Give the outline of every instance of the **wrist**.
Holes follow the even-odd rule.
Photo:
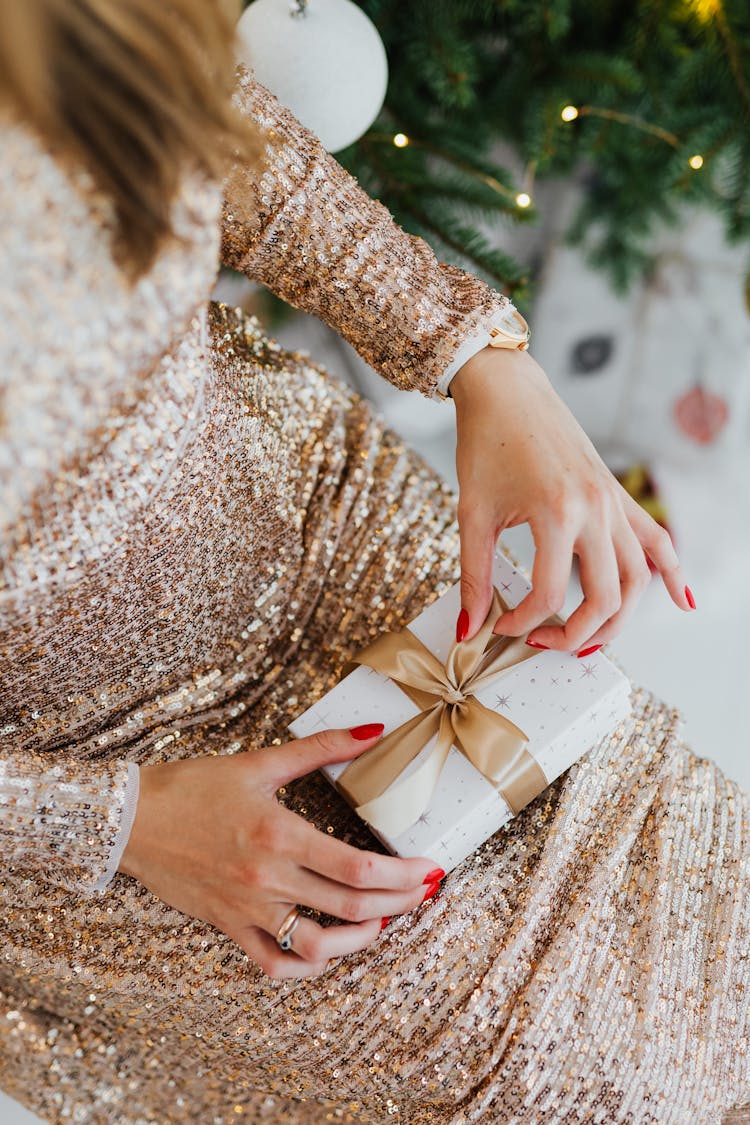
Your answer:
[[[530,366],[535,364],[527,350],[519,349],[500,349],[487,345],[475,354],[461,366],[451,380],[448,390],[450,396],[458,406],[463,402],[484,394],[505,378],[509,378],[512,372],[517,371],[527,375]]]
[[[129,837],[117,868],[118,872],[138,878],[144,840],[147,834],[148,810],[150,806],[154,780],[154,772],[159,769],[159,764],[139,766],[139,784],[138,799],[133,823]]]

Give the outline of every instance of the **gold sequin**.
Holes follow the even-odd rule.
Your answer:
[[[105,207],[85,181],[70,182],[19,126],[7,126],[0,183],[0,222],[11,284],[1,291],[4,333],[0,342],[0,526],[4,526],[0,600],[0,895],[0,1085],[49,1122],[221,1125],[231,1122],[606,1123],[697,1125],[714,1121],[747,1091],[750,807],[745,792],[680,741],[678,713],[642,688],[634,688],[632,717],[447,877],[439,893],[411,915],[397,916],[366,951],[337,960],[317,979],[271,981],[224,934],[163,904],[135,879],[110,871],[136,765],[204,754],[229,754],[288,741],[287,722],[335,683],[349,655],[383,630],[401,628],[459,577],[456,498],[445,483],[349,388],[302,353],[285,351],[251,318],[207,300],[216,263],[221,189],[195,180],[183,194],[185,232],[193,247],[166,252],[131,305],[111,269]],[[244,74],[237,98],[280,142],[263,181],[238,172],[227,185],[222,234],[224,257],[340,331],[386,378],[429,395],[464,335],[493,314],[505,298],[466,273],[438,263],[424,242],[406,235],[269,93]],[[319,773],[284,786],[278,800],[327,833],[369,850],[383,849]]]

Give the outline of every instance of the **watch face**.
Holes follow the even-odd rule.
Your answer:
[[[508,307],[501,311],[496,321],[497,326],[501,330],[503,334],[514,340],[521,341],[525,341],[529,334],[528,325],[526,321],[517,309]]]

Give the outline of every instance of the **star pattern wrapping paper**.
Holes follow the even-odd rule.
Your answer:
[[[527,747],[550,783],[611,733],[631,712],[629,679],[600,651],[586,658],[554,650],[541,650],[475,692],[479,702],[515,723],[529,737]],[[512,818],[513,812],[503,796],[454,745],[450,750],[429,806],[408,829],[392,837],[370,825],[370,830],[394,854],[404,857],[432,856],[448,873]],[[293,736],[302,737],[327,728],[348,727],[371,721],[385,722],[385,734],[418,713],[419,709],[393,680],[369,667],[359,666],[289,724]],[[442,663],[446,660],[455,636],[455,623],[460,607],[460,583],[454,585],[407,626]],[[498,547],[493,560],[493,581],[508,607],[515,607],[531,589],[529,581]],[[401,774],[404,778],[417,769],[436,743],[434,735]],[[335,788],[347,761],[324,767],[320,770]]]

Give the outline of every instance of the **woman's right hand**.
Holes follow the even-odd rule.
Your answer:
[[[280,805],[275,795],[279,787],[322,766],[351,759],[376,744],[382,733],[382,723],[379,731],[363,739],[344,729],[331,729],[282,745],[228,755],[199,757],[141,766],[139,797],[133,827],[118,870],[137,879],[163,901],[189,915],[210,923],[235,941],[266,974],[277,979],[315,975],[325,970],[330,959],[366,948],[380,934],[382,917],[410,911],[423,902],[443,873],[431,859],[393,857],[358,849],[315,829],[308,821]],[[347,924],[324,927],[302,915],[293,935],[293,950],[282,951],[274,938],[288,911],[302,904],[344,920]]]

